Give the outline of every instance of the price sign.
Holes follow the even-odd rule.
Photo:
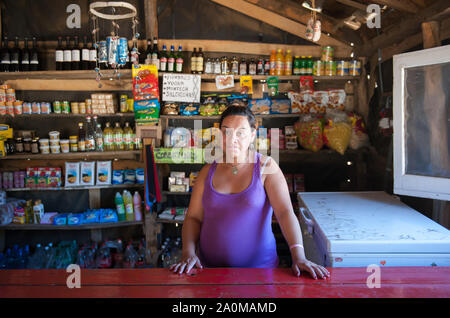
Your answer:
[[[179,74],[163,74],[163,90],[162,99],[163,101],[174,102],[200,103],[201,79],[201,75]]]

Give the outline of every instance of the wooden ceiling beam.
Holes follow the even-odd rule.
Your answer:
[[[243,0],[209,0],[211,1],[241,13],[292,34],[304,39],[306,39],[306,26],[291,19],[285,17],[263,8]],[[352,51],[353,47],[326,35],[322,34],[321,39],[317,42],[310,41],[313,44],[324,46],[329,45],[335,47],[335,52],[340,51],[346,51],[349,55]]]
[[[389,7],[400,11],[405,12],[412,14],[416,14],[417,13],[422,9],[413,2],[412,1],[398,0],[363,0],[369,4],[374,4],[385,5]]]

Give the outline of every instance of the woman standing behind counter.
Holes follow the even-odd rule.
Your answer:
[[[295,276],[300,276],[301,271],[307,271],[315,279],[329,277],[329,272],[325,268],[306,259],[302,242],[301,230],[293,209],[284,175],[274,160],[250,149],[256,135],[255,117],[248,107],[230,106],[221,115],[220,124],[223,140],[223,160],[219,163],[206,164],[201,170],[196,180],[182,230],[182,258],[180,262],[171,266],[170,270],[180,274],[189,272],[193,267],[225,267],[276,268],[279,263],[276,248],[276,243],[271,224],[273,211],[274,212],[285,238],[289,245],[292,259],[292,270]]]

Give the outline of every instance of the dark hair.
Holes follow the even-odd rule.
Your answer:
[[[243,116],[247,117],[247,119],[251,128],[254,129],[256,128],[256,120],[254,115],[250,109],[246,106],[228,106],[225,111],[221,114],[219,127],[221,128],[222,127],[222,123],[225,118],[229,116]]]

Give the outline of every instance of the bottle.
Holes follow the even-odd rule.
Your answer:
[[[136,263],[136,267],[139,268],[143,268],[145,265],[146,250],[144,244],[140,242],[139,247],[137,252],[138,258]]]
[[[265,59],[264,62],[264,75],[269,75],[270,71],[270,63],[269,59]]]
[[[203,74],[204,70],[204,53],[202,52],[202,48],[199,48],[199,52],[198,53],[196,62],[197,62],[196,70],[197,74]]]
[[[36,224],[40,224],[40,205],[38,201],[36,201],[34,206],[33,207],[33,223]]]
[[[119,122],[115,122],[115,127],[113,131],[114,138],[114,142],[115,150],[119,151],[120,150],[124,150],[123,133],[123,131],[121,127]]]
[[[80,68],[80,51],[78,39],[78,36],[75,36],[74,39],[74,46],[72,47],[71,54],[71,69],[74,70],[79,70]]]
[[[133,199],[133,198],[130,192],[126,190],[124,190],[123,195],[123,199],[125,207],[126,215],[126,220],[129,221],[134,221]]]
[[[137,253],[130,242],[127,247],[124,254],[124,258],[123,262],[124,268],[135,268],[138,257]]]
[[[32,201],[30,200],[28,201],[26,201],[25,214],[25,220],[26,224],[34,224],[33,212],[33,208]]]
[[[95,136],[96,151],[102,152],[104,151],[103,134],[101,127],[101,124],[97,123],[96,127]]]
[[[239,66],[239,74],[242,75],[247,75],[247,64],[245,58],[242,58]]]
[[[175,62],[176,58],[174,50],[174,46],[172,45],[171,44],[170,53],[168,57],[167,68],[167,72],[174,72],[175,68]]]
[[[307,65],[306,69],[307,75],[313,75],[313,67],[314,63],[312,57],[313,56],[308,56]]]
[[[176,57],[176,64],[175,71],[178,73],[182,73],[183,71],[183,67],[184,61],[182,53],[182,47],[181,44],[178,48],[178,55]]]
[[[97,251],[95,259],[96,263],[96,268],[110,268],[112,264],[112,259],[111,254],[109,249],[104,242],[101,246]]]
[[[113,130],[111,127],[109,122],[107,122],[105,128],[103,132],[104,144],[104,150],[107,151],[113,151],[115,150],[114,139]]]
[[[276,55],[275,50],[272,50],[270,58],[270,69],[269,74],[273,76],[276,74]]]
[[[88,116],[86,118],[86,133],[85,138],[86,144],[85,149],[86,147],[86,151],[95,151],[95,142],[94,129],[91,122],[91,118],[92,117]]]
[[[95,69],[97,60],[97,49],[95,48],[94,41],[93,41],[89,50],[89,69],[91,69],[91,70]]]
[[[234,75],[238,75],[239,73],[239,63],[236,57],[237,56],[233,56],[231,62],[231,74]]]
[[[145,55],[145,63],[143,64],[152,64],[152,43],[151,39],[147,39],[147,49]]]
[[[216,58],[213,63],[213,73],[216,74],[221,74],[221,62],[219,58]]]
[[[87,36],[84,36],[83,39],[83,46],[81,50],[81,69],[84,70],[88,70],[90,61],[89,50],[87,43]]]
[[[38,71],[40,67],[39,66],[39,56],[38,52],[37,41],[36,37],[33,37],[32,39],[33,43],[32,50],[31,48],[30,55],[30,71]]]
[[[78,126],[79,126],[78,141],[78,151],[83,152],[87,151],[86,150],[86,142],[85,138],[86,134],[83,125],[83,123],[79,123]]]
[[[153,40],[153,44],[151,60],[151,64],[156,65],[158,72],[160,69],[160,54],[158,48],[158,42],[156,37],[154,37]]]
[[[167,53],[167,49],[166,45],[163,45],[163,52],[161,53],[160,62],[160,71],[162,72],[166,72],[168,68],[167,69],[168,60]]]
[[[125,126],[123,131],[123,135],[124,149],[127,150],[134,150],[133,133],[133,129],[130,127],[129,122],[125,122]]]
[[[133,198],[134,219],[136,221],[141,221],[143,220],[142,209],[142,199],[138,191],[135,191]]]
[[[24,48],[22,51],[22,56],[20,64],[21,64],[21,71],[22,71],[26,72],[30,70],[30,52],[28,44],[28,39],[26,38],[24,38]]]
[[[124,203],[122,196],[119,192],[117,192],[115,198],[115,202],[119,221],[125,221],[126,219],[126,215]]]
[[[15,37],[13,50],[12,48],[11,53],[11,58],[10,71],[13,72],[19,72],[20,70],[19,63],[21,56],[21,51],[18,44],[19,40],[18,37]]]
[[[197,72],[197,50],[195,47],[191,57],[191,72],[192,74],[196,74]]]
[[[8,38],[5,36],[4,38],[2,47],[1,52],[1,71],[4,72],[9,72],[10,68],[10,52],[8,48]]]
[[[299,65],[300,63],[300,75],[306,75],[306,70],[307,66],[306,65],[306,61],[305,56],[301,56],[301,59]]]
[[[280,76],[284,75],[284,57],[281,49],[279,49],[277,50],[276,61],[276,69],[275,74],[276,76]]]
[[[295,56],[293,64],[293,74],[296,75],[300,75],[300,69],[301,63],[300,58],[299,56]]]
[[[257,74],[260,75],[264,75],[264,61],[263,59],[259,59],[258,61],[257,68]]]
[[[287,50],[286,57],[285,55],[285,60],[284,75],[288,76],[292,75],[292,59],[291,50]]]
[[[64,56],[64,50],[62,46],[62,38],[60,35],[58,38],[58,44],[55,52],[55,56],[56,70],[63,70]]]
[[[256,75],[257,71],[257,65],[254,59],[255,58],[251,58],[251,60],[249,66],[249,75]]]
[[[214,64],[213,59],[208,57],[206,60],[205,65],[205,74],[213,74],[214,72]]]
[[[66,38],[66,44],[64,50],[63,69],[64,70],[71,70],[72,48],[71,50],[70,43],[70,38],[68,35]]]

